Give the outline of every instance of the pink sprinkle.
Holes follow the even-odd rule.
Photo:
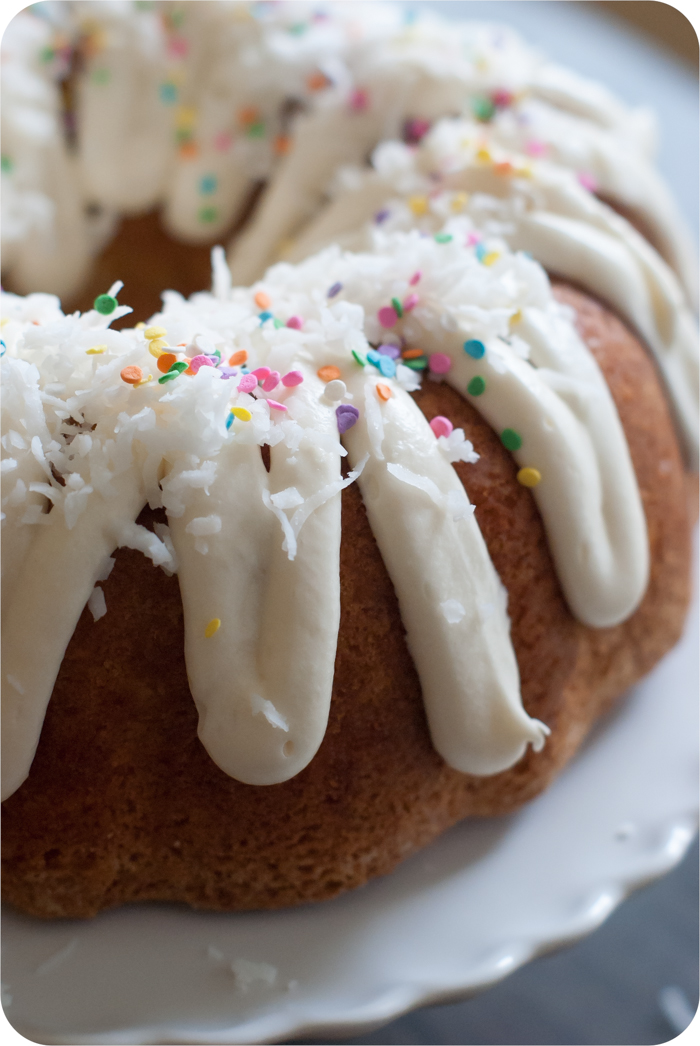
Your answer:
[[[231,134],[227,132],[219,132],[214,139],[214,148],[219,152],[226,152],[231,146],[233,140]]]
[[[420,280],[422,275],[421,271],[417,271],[411,278],[409,282],[410,286],[415,286]]]
[[[411,311],[419,302],[419,298],[417,294],[413,293],[406,297],[403,303],[403,308],[405,312]]]
[[[492,93],[492,102],[498,107],[506,107],[512,104],[513,99],[513,95],[508,91],[504,89],[498,89]]]
[[[280,382],[280,373],[277,371],[272,371],[262,382],[262,387],[264,391],[268,392],[273,390]]]
[[[210,357],[203,354],[199,354],[191,359],[189,362],[190,369],[195,373],[197,373],[201,366],[214,366],[214,364]]]
[[[303,322],[301,318],[297,316],[291,316],[285,325],[289,328],[299,330],[302,328]]]
[[[597,180],[595,178],[592,174],[585,172],[579,172],[578,177],[579,183],[586,189],[591,192],[595,192],[598,186]]]
[[[171,55],[178,57],[184,57],[187,55],[189,48],[189,44],[187,39],[183,37],[172,37],[168,45],[168,49]]]
[[[380,323],[384,328],[390,328],[394,326],[398,320],[398,315],[393,306],[385,306],[378,310],[377,316]]]
[[[283,404],[275,400],[271,399],[267,399],[267,403],[271,408],[279,411],[286,412],[288,408]]]
[[[481,234],[477,232],[470,232],[467,237],[466,242],[466,246],[473,246],[481,241]]]
[[[262,382],[271,374],[271,369],[267,367],[263,366],[256,369],[251,372],[252,376],[253,375]]]
[[[293,387],[302,383],[304,379],[303,374],[297,370],[289,372],[282,377],[282,384],[286,387]]]
[[[369,103],[369,97],[367,91],[363,89],[356,89],[351,94],[349,103],[351,110],[358,112],[367,110]]]
[[[532,139],[527,142],[525,147],[528,154],[536,157],[544,155],[547,150],[547,144],[544,142],[536,139]]]
[[[453,425],[450,420],[443,416],[436,416],[429,423],[432,430],[437,439],[441,436],[449,436],[453,430]]]
[[[257,377],[252,374],[246,374],[241,377],[238,386],[238,390],[241,392],[250,393],[257,387],[258,381]]]
[[[451,369],[452,361],[448,355],[441,353],[434,353],[430,355],[428,363],[431,373],[438,374],[445,374]]]

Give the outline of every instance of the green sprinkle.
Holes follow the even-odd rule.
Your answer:
[[[178,144],[184,144],[192,140],[193,136],[193,132],[191,128],[186,128],[178,128],[175,133],[175,137]]]
[[[264,122],[260,121],[251,124],[248,128],[246,133],[249,138],[262,138],[265,134],[265,126]]]
[[[109,83],[111,79],[111,74],[109,70],[105,68],[94,69],[91,78],[92,82],[100,86],[103,86]]]
[[[171,369],[158,380],[158,384],[163,384],[178,377],[180,373],[179,371]]]
[[[486,383],[483,377],[479,376],[475,376],[468,384],[467,390],[470,395],[477,396],[481,395],[485,391]]]
[[[94,301],[94,309],[103,315],[109,315],[114,312],[118,305],[117,299],[107,294],[103,294],[98,296]]]
[[[490,98],[483,96],[478,96],[472,99],[472,110],[475,117],[482,122],[488,122],[493,116],[495,112],[495,106]]]
[[[425,370],[428,366],[428,358],[424,356],[422,357],[418,357],[407,359],[403,359],[401,362],[406,366],[414,370]]]
[[[450,242],[453,240],[453,235],[446,233],[439,233],[434,236],[435,242],[442,244]]]
[[[166,374],[179,374],[183,372],[188,369],[189,363],[182,361],[176,361],[170,368]]]
[[[210,223],[215,221],[218,216],[218,208],[212,206],[201,207],[198,213],[199,220],[204,223]]]
[[[273,324],[276,329],[280,329],[285,326],[284,322],[277,318],[273,318]]]
[[[509,428],[505,428],[501,434],[501,442],[507,449],[514,452],[520,449],[523,442],[522,438],[518,432]]]
[[[307,23],[295,23],[290,26],[288,30],[290,34],[295,35],[301,35],[306,31],[307,27]]]
[[[0,160],[0,168],[3,173],[9,173],[13,170],[14,164],[13,160],[8,155],[3,155]]]
[[[401,303],[398,298],[391,298],[391,304],[394,309],[399,319],[403,316],[403,308]]]
[[[178,28],[184,23],[185,14],[183,9],[179,9],[172,12],[170,16],[170,20],[172,27]]]
[[[50,47],[44,47],[40,52],[40,60],[45,63],[51,62],[54,58],[55,54],[54,50]]]
[[[352,351],[352,355],[358,364],[363,367],[367,365],[367,360],[360,355],[357,351],[353,349]]]

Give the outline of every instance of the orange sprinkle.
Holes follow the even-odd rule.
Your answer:
[[[269,296],[263,291],[258,291],[253,298],[255,302],[258,307],[264,310],[268,309],[271,304],[271,300]]]
[[[193,140],[182,144],[179,149],[179,155],[184,159],[193,159],[197,157],[199,150],[197,144]]]
[[[512,174],[514,169],[512,164],[508,161],[502,161],[504,162],[499,162],[494,165],[494,169],[495,173],[499,175],[506,176]]]
[[[138,365],[131,365],[126,367],[120,372],[120,376],[123,381],[128,384],[135,385],[141,381],[143,377],[143,371]]]
[[[284,155],[288,153],[291,147],[291,137],[284,135],[279,135],[274,139],[273,148],[276,155]]]
[[[258,110],[254,107],[251,106],[240,109],[237,115],[239,123],[245,126],[253,124],[258,121]]]
[[[392,390],[385,384],[381,383],[377,383],[376,388],[377,394],[380,399],[386,401],[393,396]]]
[[[238,350],[232,354],[227,363],[231,366],[235,366],[243,364],[248,360],[248,354],[246,350]]]
[[[168,372],[174,363],[177,362],[177,357],[172,353],[162,353],[157,360],[157,368],[163,373]]]
[[[339,379],[341,376],[341,371],[337,366],[331,365],[327,365],[320,368],[317,372],[317,374],[321,380],[327,383],[333,380]]]
[[[424,355],[424,351],[420,348],[416,348],[407,350],[402,353],[402,358],[407,359],[411,359],[420,357]]]
[[[307,86],[310,91],[316,91],[324,89],[328,84],[328,79],[322,72],[318,71],[307,76]]]

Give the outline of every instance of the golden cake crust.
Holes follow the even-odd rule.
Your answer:
[[[96,623],[86,609],[65,655],[29,778],[4,805],[3,889],[6,899],[38,917],[90,916],[105,907],[136,900],[175,900],[215,910],[269,908],[328,898],[386,872],[462,817],[509,812],[542,790],[569,759],[597,717],[679,639],[689,597],[690,527],[684,472],[666,401],[649,357],[616,316],[582,292],[559,283],[556,297],[577,309],[579,330],[605,373],[625,428],[646,514],[651,548],[651,582],[642,604],[631,618],[616,627],[593,631],[575,622],[565,605],[532,494],[517,483],[515,462],[473,407],[446,385],[428,382],[415,398],[428,418],[442,413],[463,429],[481,456],[477,463],[454,465],[470,496],[494,565],[509,593],[509,610],[526,711],[553,729],[542,753],[528,753],[513,769],[482,779],[447,768],[430,744],[417,675],[408,653],[395,594],[368,524],[357,485],[343,491],[343,539],[341,547],[341,620],[329,727],[318,754],[304,771],[286,783],[256,788],[230,779],[213,763],[196,736],[197,720],[184,665],[182,611],[177,583],[132,550],[118,550],[116,567],[104,586],[108,613]]]

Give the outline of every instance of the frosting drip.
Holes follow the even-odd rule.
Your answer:
[[[214,294],[196,294],[188,303],[172,291],[149,328],[112,332],[99,312],[64,317],[50,296],[5,297],[3,383],[13,390],[2,444],[6,460],[25,470],[44,459],[46,481],[31,492],[11,482],[14,466],[6,467],[4,532],[31,531],[4,618],[3,743],[7,745],[3,794],[11,794],[28,773],[55,676],[76,621],[115,546],[139,548],[157,564],[178,572],[185,616],[187,669],[205,746],[222,770],[250,784],[285,781],[309,763],[324,735],[330,700],[339,615],[340,489],[356,479],[398,598],[409,647],[419,671],[433,743],[449,764],[464,772],[493,774],[517,762],[529,742],[538,750],[549,731],[523,711],[507,613],[507,601],[452,460],[474,461],[478,455],[459,431],[437,437],[407,393],[420,384],[410,364],[422,354],[448,361],[447,380],[473,400],[526,470],[540,478],[534,489],[564,590],[574,613],[589,624],[608,625],[630,614],[645,592],[648,564],[645,523],[622,429],[600,373],[537,263],[499,243],[498,255],[486,266],[479,248],[448,232],[426,238],[415,231],[379,236],[372,253],[351,256],[334,247],[297,266],[278,264],[252,289],[233,288],[220,250],[214,252]],[[169,525],[152,534],[134,523],[144,502],[166,509]],[[28,643],[38,619],[48,637],[41,665],[33,665]],[[50,499],[54,509],[31,516],[30,492]],[[339,462],[347,452],[353,470],[343,481]],[[258,448],[270,445],[269,475]]]

